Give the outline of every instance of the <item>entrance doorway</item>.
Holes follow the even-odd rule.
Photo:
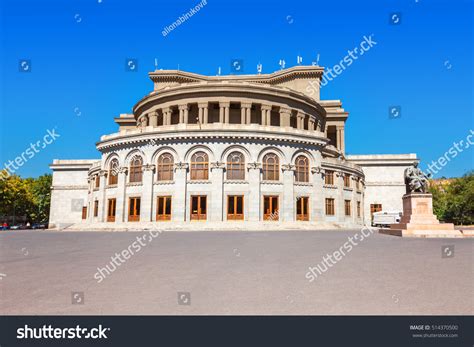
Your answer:
[[[116,210],[116,199],[114,198],[108,200],[107,218],[107,222],[115,222]]]
[[[160,196],[158,197],[157,198],[157,206],[156,221],[167,221],[171,220],[171,205],[172,197],[170,196]]]
[[[277,196],[264,196],[264,220],[274,221],[278,221],[279,219],[279,197]]]
[[[309,221],[309,218],[308,197],[298,197],[296,201],[297,208],[296,206],[297,213],[296,216],[297,217],[297,221]]]
[[[199,195],[200,196],[191,196],[191,220],[206,220],[207,218],[207,196],[203,196]]]
[[[239,195],[239,196],[230,195],[232,196],[228,196],[227,203],[227,220],[242,220],[244,219],[244,215],[243,211],[244,207],[244,201],[243,196]]]

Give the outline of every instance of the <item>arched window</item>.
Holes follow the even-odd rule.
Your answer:
[[[139,156],[135,156],[131,159],[130,164],[130,173],[129,177],[130,177],[129,181],[132,183],[142,182],[142,169],[143,161],[141,157]]]
[[[308,158],[302,155],[301,155],[296,158],[295,163],[295,181],[298,182],[309,182],[309,167]]]
[[[245,180],[245,159],[243,154],[238,152],[233,152],[228,155],[227,159],[226,172],[226,176],[227,180]]]
[[[263,159],[263,180],[268,180],[270,181],[275,180],[279,180],[279,159],[277,155],[272,153],[268,154],[266,154]]]
[[[201,151],[202,152],[196,152],[196,153],[192,155],[191,162],[191,169],[190,167],[191,175],[191,180],[208,180],[208,169],[209,167],[208,156],[206,153]]]
[[[118,177],[119,163],[117,159],[113,159],[110,163],[109,165],[108,176],[108,184],[111,185],[117,185],[118,181]]]
[[[158,159],[157,172],[157,180],[160,181],[169,181],[173,180],[173,171],[174,161],[173,156],[169,153],[165,153],[160,155]]]

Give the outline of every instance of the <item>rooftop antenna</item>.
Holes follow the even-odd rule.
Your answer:
[[[260,63],[258,64],[257,65],[257,70],[258,74],[261,74],[262,70],[262,64]]]
[[[299,54],[297,57],[297,64],[300,65],[301,65],[303,59]]]
[[[221,74],[221,67],[218,67],[218,71],[217,75],[220,76]]]
[[[286,64],[285,60],[280,59],[279,64],[281,69],[284,69]]]
[[[158,62],[157,58],[154,59],[155,63],[155,70],[158,70]]]

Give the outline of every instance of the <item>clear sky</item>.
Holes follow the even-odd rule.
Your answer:
[[[473,126],[473,0],[388,0],[356,1],[352,0],[244,1],[208,0],[201,10],[164,37],[161,31],[198,4],[200,0],[170,1],[129,0],[0,0],[0,35],[1,45],[0,68],[0,165],[15,158],[53,129],[60,137],[37,153],[16,172],[22,176],[37,176],[50,171],[48,165],[54,159],[79,159],[100,158],[95,146],[101,135],[117,131],[113,117],[130,112],[135,103],[154,87],[146,74],[154,68],[154,59],[158,59],[159,68],[184,70],[214,76],[220,66],[223,74],[231,73],[231,59],[242,59],[244,73],[256,73],[256,64],[261,63],[265,74],[279,69],[278,60],[285,59],[287,67],[295,65],[298,54],[308,66],[319,57],[319,65],[332,68],[369,35],[377,43],[322,89],[322,99],[340,99],[349,116],[346,128],[346,150],[350,154],[416,153],[422,160],[421,168],[445,154],[456,141],[465,140]],[[460,151],[436,176],[459,176],[473,168],[473,149]],[[138,59],[136,72],[126,71],[125,64],[127,58]],[[401,117],[389,118],[390,106],[400,106]],[[26,60],[29,72],[22,72],[21,60]],[[397,24],[390,24],[393,12],[398,14]]]

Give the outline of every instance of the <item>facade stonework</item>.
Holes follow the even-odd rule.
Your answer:
[[[96,147],[101,153],[101,159],[79,161],[55,160],[52,165],[53,179],[50,226],[58,228],[73,224],[112,223],[187,222],[203,221],[216,222],[238,221],[242,223],[265,221],[274,222],[329,223],[341,227],[360,226],[370,220],[370,202],[379,194],[377,189],[389,191],[392,196],[383,202],[388,209],[397,208],[403,192],[398,192],[399,172],[416,160],[415,155],[401,155],[393,157],[388,165],[369,156],[345,156],[345,123],[348,117],[339,100],[320,100],[319,92],[308,96],[306,89],[308,83],[321,80],[323,68],[315,66],[298,66],[267,75],[230,76],[205,76],[179,71],[154,71],[149,74],[155,89],[135,104],[132,114],[122,114],[114,119],[120,128],[117,133],[102,136]]]

